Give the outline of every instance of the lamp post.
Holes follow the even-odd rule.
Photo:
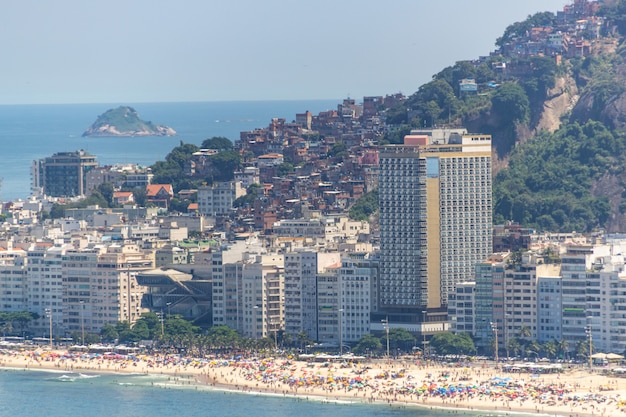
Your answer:
[[[275,325],[275,323],[273,323],[272,326],[274,329],[273,334],[274,332],[274,350],[276,351],[278,350],[277,345],[277,329]]]
[[[53,343],[52,324],[52,313],[51,309],[47,308],[45,310],[46,315],[49,320],[49,333],[50,349],[52,352],[53,347]]]
[[[592,348],[592,335],[591,318],[587,318],[589,319],[589,324],[585,327],[585,331],[588,337],[589,343],[589,367],[591,373],[593,369]]]
[[[387,315],[386,318],[386,319],[380,321],[383,323],[383,327],[385,328],[386,332],[386,343],[387,353],[388,363],[390,363],[390,353],[389,334],[389,320]]]
[[[343,324],[342,325],[343,317],[343,313],[344,309],[340,309],[338,310],[339,314],[338,318],[339,320],[339,355],[342,356],[342,344],[343,336],[342,332]]]
[[[509,355],[509,348],[508,344],[509,340],[508,334],[508,330],[510,318],[510,314],[505,312],[504,338],[504,342],[506,354],[506,361],[508,361]]]
[[[127,266],[127,319],[130,326],[132,324],[131,307],[131,280],[130,263],[128,263]]]
[[[170,307],[172,303],[171,302],[167,302],[166,304],[168,313],[167,318],[169,321],[171,314],[171,309]]]
[[[427,345],[426,336],[426,316],[427,312],[428,311],[424,310],[422,311],[423,317],[422,331],[423,335],[423,342],[422,359],[425,360],[426,354],[426,343]]]
[[[266,303],[266,309],[267,313],[266,315],[267,321],[266,319],[267,324],[268,334],[269,337],[270,327],[271,327],[273,331],[274,335],[274,349],[275,353],[278,349],[277,338],[277,331],[278,329],[276,325],[275,317],[272,317],[271,321],[270,319],[270,302],[269,298],[268,298],[264,300]]]
[[[490,322],[491,328],[495,336],[495,367],[498,368],[499,359],[498,356],[498,347],[499,349],[498,342],[498,330],[497,323],[495,322]]]
[[[258,324],[257,315],[259,310],[259,306],[257,305],[252,306],[254,314],[253,321],[255,322],[253,323],[254,329],[254,337],[255,339],[259,339],[258,334]]]
[[[160,316],[161,332],[162,340],[164,337],[164,314],[162,309],[161,308]]]
[[[84,345],[84,301],[82,300],[80,300],[81,311],[80,315],[81,321],[81,345],[85,346]]]

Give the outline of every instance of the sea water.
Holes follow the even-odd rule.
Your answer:
[[[460,410],[432,410],[428,408],[413,406],[406,407],[381,404],[365,404],[343,400],[338,402],[297,398],[279,395],[264,395],[217,390],[175,379],[174,377],[118,374],[97,375],[92,373],[48,372],[29,370],[0,370],[0,416],[23,417],[43,416],[50,417],[82,416],[97,417],[115,417],[119,416],[138,417],[172,416],[183,417],[213,416],[218,417],[283,417],[306,416],[359,417],[443,417],[447,415],[479,417],[487,414]]]
[[[295,115],[309,110],[314,114],[327,110],[336,109],[340,100],[301,100],[297,101],[250,101],[171,103],[128,103],[43,105],[0,105],[0,142],[2,158],[0,164],[0,200],[7,201],[28,197],[30,189],[30,169],[33,161],[60,152],[83,150],[95,155],[100,165],[109,165],[117,163],[133,163],[148,166],[159,160],[164,160],[167,153],[182,142],[200,145],[204,139],[216,136],[226,137],[234,141],[238,139],[240,132],[268,126],[272,118],[283,118],[290,122],[295,119]],[[120,105],[129,105],[137,111],[141,119],[157,124],[170,126],[178,132],[174,137],[82,137],[82,133],[104,112]]]

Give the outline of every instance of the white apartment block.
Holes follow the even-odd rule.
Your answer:
[[[328,217],[321,217],[306,219],[283,219],[273,224],[273,233],[278,237],[284,237],[301,238],[311,245],[321,245],[331,249],[335,249],[341,244],[345,242],[354,242],[361,235],[367,235],[370,233],[369,222],[354,221],[344,216],[332,216]]]
[[[20,249],[10,249],[0,251],[0,311],[10,312],[29,311],[27,287],[27,259],[26,252]]]
[[[338,266],[340,262],[340,254],[336,252],[320,252],[303,249],[285,253],[285,286],[284,290],[285,316],[285,331],[295,337],[300,331],[304,331],[311,340],[318,340],[318,316],[319,310],[317,280],[319,274],[332,265]]]
[[[63,319],[64,327],[69,331],[96,333],[106,324],[112,324],[118,321],[127,321],[132,324],[141,316],[141,300],[144,290],[136,283],[136,273],[154,268],[154,256],[142,252],[134,245],[118,246],[112,245],[82,250],[68,250],[62,258],[64,318]]]
[[[244,262],[242,273],[242,281],[241,288],[242,300],[243,336],[258,339],[273,336],[279,331],[283,329],[284,311],[284,302],[283,298],[284,288],[284,256],[277,254],[258,255],[248,262]]]
[[[348,342],[352,346],[365,335],[370,333],[370,314],[376,307],[376,299],[379,274],[379,261],[366,254],[351,254],[342,257],[341,267],[339,271],[339,281],[340,293],[339,297],[340,319],[342,323],[342,339],[344,343]]]
[[[259,168],[255,167],[247,167],[242,171],[238,171],[234,173],[234,178],[236,182],[241,182],[243,188],[246,189],[253,184],[260,184],[260,173]]]
[[[568,248],[566,253],[561,256],[562,298],[562,339],[566,341],[571,349],[575,348],[576,344],[587,339],[584,329],[588,324],[589,319],[586,308],[587,300],[587,271],[591,269],[595,248],[591,245],[585,245],[583,246],[572,246]]]
[[[226,325],[241,332],[242,331],[232,317],[226,315],[225,298],[226,300],[226,286],[231,285],[235,290],[234,296],[237,297],[239,292],[237,290],[237,279],[234,283],[231,281],[225,282],[223,259],[221,250],[216,252],[206,253],[202,254],[195,259],[196,263],[210,264],[212,280],[212,313],[214,325]]]
[[[317,298],[319,305],[317,324],[317,334],[316,341],[333,345],[339,347],[342,330],[343,321],[340,317],[346,312],[341,310],[340,297],[340,288],[338,275],[339,265],[331,265],[324,272],[317,274]]]
[[[238,198],[245,195],[246,191],[240,182],[230,181],[232,182],[224,182],[216,183],[211,186],[199,186],[197,195],[199,212],[204,215],[213,217],[218,216],[227,216],[231,214],[234,201]]]
[[[321,218],[313,218],[309,219],[285,219],[274,223],[273,228],[272,228],[275,235],[281,237],[297,237],[322,241],[325,240],[325,225]]]
[[[523,328],[530,330],[530,336],[526,339],[531,340],[536,339],[537,301],[536,292],[537,278],[537,270],[538,266],[530,259],[523,259],[520,264],[506,270],[504,281],[504,297],[503,316],[497,318],[499,322],[503,323],[503,343],[505,347],[510,339],[514,337],[519,337]]]
[[[557,341],[561,340],[562,312],[562,281],[560,276],[543,276],[539,275],[537,278],[537,341],[543,343],[556,340]]]
[[[49,333],[50,317],[45,317],[50,314],[52,319],[53,334],[64,334],[63,319],[64,306],[63,299],[63,289],[62,258],[69,245],[55,245],[43,242],[32,245],[27,252],[28,266],[27,281],[28,303],[30,311],[38,313],[41,318],[30,324],[31,330],[38,335]]]

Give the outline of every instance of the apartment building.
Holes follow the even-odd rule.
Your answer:
[[[318,317],[319,313],[318,290],[318,275],[328,268],[333,265],[338,266],[341,258],[339,252],[320,252],[310,249],[300,249],[285,254],[285,288],[284,292],[285,302],[285,331],[295,337],[302,330],[313,340],[318,340]]]
[[[277,332],[284,328],[284,302],[283,298],[284,288],[284,256],[277,254],[255,255],[248,260],[244,259],[241,282],[243,329],[244,336],[257,339],[267,337],[276,337]]]
[[[341,308],[340,297],[339,268],[341,264],[329,265],[323,272],[317,274],[316,291],[318,305],[317,324],[317,336],[314,340],[339,347],[341,342],[343,329],[342,325],[344,321],[343,316],[346,312]]]
[[[424,316],[421,311],[428,310],[427,320],[446,324],[446,311],[449,293],[455,289],[456,283],[473,280],[475,264],[488,258],[492,251],[492,193],[491,170],[491,137],[487,135],[470,135],[463,129],[449,130],[438,129],[426,131],[415,131],[405,138],[404,145],[383,146],[380,151],[380,171],[379,184],[381,249],[380,316],[389,318],[391,322],[409,325],[422,322]]]
[[[64,333],[63,320],[64,309],[63,296],[62,257],[70,245],[56,245],[49,242],[40,242],[32,245],[27,252],[27,259],[28,263],[26,285],[29,310],[40,314],[40,319],[33,322],[30,327],[35,334],[42,334],[49,332],[50,318],[46,315],[51,315],[53,331],[54,334]]]
[[[341,311],[339,317],[342,322],[342,339],[344,343],[348,343],[352,346],[365,335],[371,333],[370,322],[370,314],[377,309],[377,292],[379,277],[379,259],[375,256],[368,253],[350,253],[342,256],[339,272],[339,307]]]
[[[10,248],[6,250],[0,250],[0,311],[12,312],[29,311],[27,287],[27,256],[24,250]]]
[[[32,183],[31,189],[35,195],[38,190],[42,190],[45,195],[56,197],[72,197],[85,195],[87,188],[87,173],[98,166],[95,156],[90,154],[83,150],[71,152],[60,152],[48,157],[34,161],[31,171]]]
[[[562,330],[562,281],[560,275],[556,276],[537,276],[537,341],[541,343],[556,340],[561,340]]]
[[[464,333],[475,334],[474,318],[476,317],[476,308],[475,296],[476,282],[464,282],[458,284],[453,292],[449,294],[448,314],[449,314],[451,323],[450,326],[451,331],[455,333]]]
[[[232,210],[234,201],[238,198],[245,195],[246,191],[240,182],[233,181],[229,182],[224,182],[216,183],[210,186],[199,186],[197,195],[199,212],[204,215],[213,217],[218,216],[225,216],[230,215]]]
[[[136,245],[110,245],[78,250],[69,250],[62,256],[63,294],[63,325],[69,331],[98,333],[105,324],[110,324],[120,321],[127,321],[132,324],[140,317],[143,288],[139,286],[136,280],[136,273],[154,268],[154,255],[142,252]]]

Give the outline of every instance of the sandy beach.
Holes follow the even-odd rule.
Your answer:
[[[0,367],[18,369],[46,369],[72,372],[119,373],[140,373],[171,376],[180,383],[210,386],[216,389],[255,393],[267,393],[305,398],[317,397],[330,401],[350,401],[391,405],[491,411],[502,413],[536,413],[565,416],[626,416],[626,379],[601,374],[602,369],[597,369],[592,373],[580,367],[569,368],[560,373],[544,374],[508,373],[485,363],[463,363],[445,364],[421,361],[410,358],[387,361],[308,362],[285,358],[245,359],[240,360],[187,358],[173,355],[167,356],[138,355],[131,357],[105,355],[93,356],[44,351],[22,352],[3,350],[0,354]]]

